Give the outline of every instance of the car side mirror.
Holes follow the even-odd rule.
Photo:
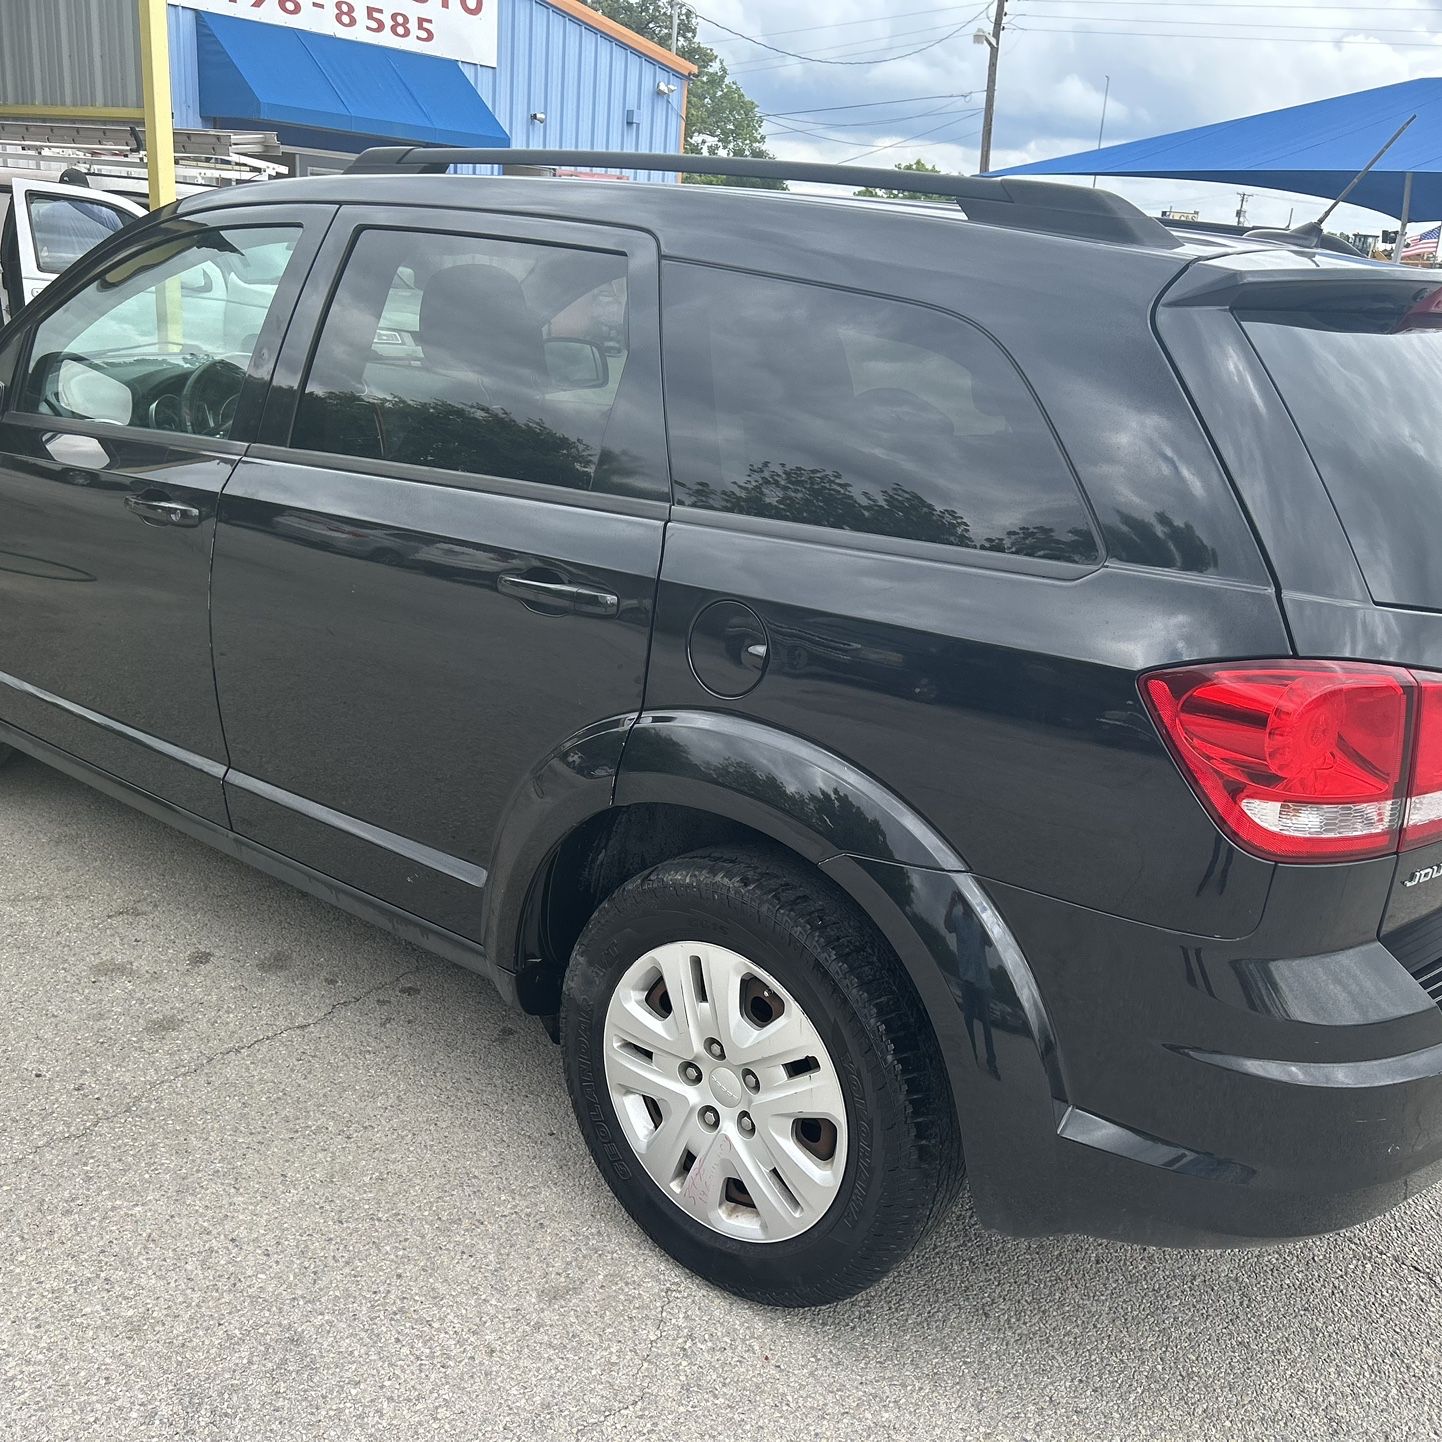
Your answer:
[[[545,340],[545,356],[550,388],[557,391],[594,389],[605,388],[609,382],[609,365],[604,350],[598,345],[590,341],[572,338],[553,337]]]
[[[55,396],[62,410],[75,418],[129,425],[133,417],[134,397],[129,388],[105,373],[79,360],[63,356],[55,370]]]

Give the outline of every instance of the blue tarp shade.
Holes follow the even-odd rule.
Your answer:
[[[257,121],[281,133],[281,138],[329,149],[352,150],[388,140],[453,145],[508,146],[509,136],[455,61],[231,17],[197,15],[200,106],[203,116],[230,124],[241,122],[254,129]]]
[[[1394,218],[1402,215],[1405,176],[1412,173],[1411,216],[1442,217],[1442,78],[1424,78],[1123,144],[989,172],[995,175],[1086,175],[1152,177],[1261,187],[1334,198],[1410,115],[1418,118],[1347,200]]]

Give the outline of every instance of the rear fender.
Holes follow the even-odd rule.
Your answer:
[[[898,955],[928,1014],[944,1059],[966,1152],[974,1206],[982,1221],[1009,1231],[1043,1231],[1049,1228],[1040,1208],[1056,1157],[1056,1119],[1067,1100],[1053,1032],[1030,967],[989,897],[961,859],[929,824],[872,777],[797,736],[720,713],[676,712],[641,717],[627,741],[614,797],[619,805],[653,802],[685,805],[737,820],[810,859],[866,913]]]

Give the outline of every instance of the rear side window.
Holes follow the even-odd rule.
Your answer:
[[[1429,298],[1442,292],[1378,283],[1362,296],[1353,291],[1342,306],[1314,304],[1304,309],[1278,309],[1241,316],[1243,327],[1272,377],[1320,473],[1349,538],[1373,598],[1380,603],[1442,610],[1442,570],[1438,564],[1438,536],[1442,534],[1442,332],[1435,327],[1442,316],[1427,308]]]
[[[320,335],[293,430],[293,444],[301,449],[584,489],[590,488],[629,353],[625,255],[461,235],[374,229],[358,233]]]
[[[1098,549],[1077,485],[1036,403],[999,347],[975,327],[931,308],[822,287],[672,262],[664,285],[666,389],[677,503],[696,508],[971,549],[1082,563],[1098,560]]]

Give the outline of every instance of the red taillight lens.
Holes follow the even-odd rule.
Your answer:
[[[1204,803],[1227,832],[1250,851],[1277,861],[1331,861],[1383,855],[1399,847],[1408,779],[1409,723],[1418,684],[1409,672],[1391,667],[1339,662],[1293,661],[1273,664],[1245,663],[1186,668],[1144,677],[1141,690],[1165,739]],[[1442,694],[1439,689],[1435,727],[1436,790],[1442,794]],[[1442,795],[1438,794],[1435,827],[1442,835]]]
[[[1442,327],[1442,286],[1422,292],[1394,326],[1394,332],[1401,333],[1418,330],[1435,330]]]
[[[1442,837],[1442,680],[1417,674],[1414,678],[1416,689],[1416,737],[1401,844],[1404,850]]]

